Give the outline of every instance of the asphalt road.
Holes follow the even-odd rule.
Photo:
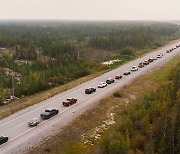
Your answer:
[[[158,67],[159,68],[166,62],[172,58],[176,55],[180,53],[180,48],[176,49],[170,53],[166,53],[167,49],[174,47],[178,44],[180,44],[180,42],[176,42],[176,43],[165,47],[150,53],[141,58],[132,61],[123,65],[116,69],[106,73],[102,75],[80,85],[74,88],[59,94],[51,98],[32,106],[18,112],[4,119],[0,120],[0,135],[8,136],[10,141],[0,146],[0,154],[8,154],[21,153],[27,148],[36,145],[49,135],[53,134],[58,131],[60,131],[75,118],[79,116],[89,108],[96,102],[101,99],[111,94],[118,89],[129,83],[139,76],[144,74]],[[32,119],[36,117],[40,117],[40,113],[41,113],[48,108],[55,108],[59,109],[59,114],[56,116],[48,120],[41,120],[40,124],[36,127],[29,127],[27,122]],[[136,72],[132,72],[129,76],[125,76],[122,74],[126,71],[131,69],[133,65],[137,66],[141,62],[152,57],[156,57],[159,53],[163,53],[165,55],[161,58],[159,58],[155,61],[147,66],[141,68]],[[118,74],[123,75],[123,79],[114,81],[116,82],[106,87],[101,89],[97,88],[98,82],[105,81],[109,78],[113,78]],[[69,107],[64,107],[61,102],[65,100],[70,97],[74,97],[78,99],[77,103]],[[97,91],[94,93],[89,95],[84,93],[84,90],[91,86],[96,87]]]

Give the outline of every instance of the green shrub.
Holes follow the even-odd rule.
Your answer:
[[[52,152],[51,151],[51,149],[49,148],[45,148],[44,151],[48,153]]]
[[[114,92],[113,96],[116,97],[121,98],[123,96],[118,92]]]

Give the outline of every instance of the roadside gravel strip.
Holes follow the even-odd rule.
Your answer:
[[[180,44],[180,42],[176,42],[176,43],[165,47],[150,53],[141,58],[137,59],[125,64],[118,68],[93,79],[74,88],[59,94],[55,96],[37,104],[20,111],[10,116],[0,120],[0,135],[8,136],[10,141],[0,146],[0,154],[7,154],[22,153],[27,148],[36,145],[49,135],[53,134],[58,131],[62,130],[64,126],[68,125],[72,120],[80,115],[92,106],[96,102],[101,99],[110,95],[115,91],[123,86],[128,84],[132,81],[139,76],[151,71],[156,68],[160,68],[164,63],[171,59],[176,55],[180,53],[180,48],[176,49],[169,53],[166,53],[166,50],[176,46],[176,45]],[[59,114],[52,118],[48,120],[41,120],[39,125],[36,127],[29,127],[27,122],[35,117],[39,117],[42,112],[49,108],[56,108],[59,110]],[[125,76],[122,74],[126,71],[131,69],[133,65],[137,66],[141,62],[152,57],[156,57],[159,53],[163,53],[164,56],[144,67],[135,72],[132,72],[129,76]],[[123,75],[121,80],[117,80],[112,84],[106,87],[101,89],[97,88],[98,83],[102,81],[106,81],[109,78],[113,78],[117,75]],[[77,98],[78,102],[70,107],[64,107],[61,103],[69,97],[73,97]],[[90,86],[92,87],[96,87],[97,89],[95,93],[89,94],[85,94],[84,90]]]

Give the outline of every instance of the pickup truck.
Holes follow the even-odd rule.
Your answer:
[[[90,94],[96,91],[96,88],[92,87],[88,87],[90,88],[85,89],[85,93],[88,94]]]
[[[74,104],[78,101],[77,100],[76,98],[69,98],[65,101],[61,103],[65,106],[69,106]]]
[[[8,137],[6,136],[0,136],[0,145],[7,142],[8,141]]]
[[[45,112],[40,115],[42,119],[48,119],[58,114],[59,112],[59,110],[57,109],[46,109]]]

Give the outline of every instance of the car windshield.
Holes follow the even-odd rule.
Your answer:
[[[51,113],[49,112],[44,112],[43,115],[49,115]]]
[[[53,110],[51,109],[46,109],[45,112],[51,112]]]

